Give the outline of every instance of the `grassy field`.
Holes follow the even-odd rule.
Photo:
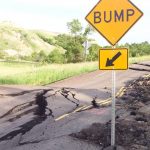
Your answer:
[[[138,57],[129,58],[129,62],[130,64],[144,61],[150,61],[150,55],[146,56]]]
[[[0,84],[22,84],[41,85],[51,83],[59,80],[67,78],[72,76],[77,75],[88,72],[90,72],[97,69],[97,62],[86,63],[68,64],[60,64],[47,65],[41,66],[37,64],[33,64],[27,65],[28,64],[6,63],[2,63],[1,61],[0,66],[1,73],[0,76]]]
[[[38,85],[42,85],[50,83],[67,78],[72,76],[79,75],[84,73],[93,71],[98,69],[98,63],[96,62],[91,62],[72,64],[59,64],[61,65],[56,64],[50,65],[46,65],[42,66],[38,64],[16,63],[2,62],[0,62],[0,68],[1,72],[0,77],[0,84],[23,84]],[[142,57],[132,58],[131,57],[129,62],[131,63],[140,62],[145,60],[150,60],[150,56],[144,56]]]

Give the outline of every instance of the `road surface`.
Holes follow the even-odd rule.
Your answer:
[[[111,106],[95,108],[91,105],[91,102],[94,98],[100,104],[111,98],[111,85],[112,87],[111,78],[111,71],[97,71],[86,74],[85,74],[67,79],[45,86],[34,87],[32,86],[0,86],[0,150],[42,150],[40,149],[47,150],[96,150],[100,149],[100,145],[95,145],[91,143],[87,143],[86,141],[80,141],[69,136],[70,134],[78,132],[96,122],[104,123],[110,120],[111,114]],[[150,62],[145,62],[146,66],[142,64],[139,65],[137,64],[132,65],[130,70],[124,71],[116,71],[116,92],[120,94],[119,90],[131,81],[139,77],[150,73]],[[44,96],[44,102],[47,101],[48,105],[44,107],[47,114],[40,117],[36,114],[38,109],[36,101],[37,95]],[[47,89],[44,95],[42,95],[43,89]]]

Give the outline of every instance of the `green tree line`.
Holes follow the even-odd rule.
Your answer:
[[[30,60],[38,62],[55,63],[72,63],[81,62],[85,61],[84,49],[83,44],[84,40],[82,37],[78,36],[75,38],[69,35],[61,34],[63,35],[59,35],[55,38],[57,39],[57,44],[61,46],[66,50],[65,53],[62,53],[59,49],[55,49],[48,55],[47,55],[42,51],[38,53],[35,52],[31,55]],[[147,42],[143,42],[141,43],[137,43],[129,44],[127,43],[123,45],[119,45],[118,47],[125,47],[129,49],[129,57],[138,57],[146,55],[150,55],[150,44]],[[110,48],[110,46],[105,46],[103,47],[97,44],[92,44],[88,49],[89,52],[86,57],[86,61],[96,61],[98,60],[99,50],[101,48]]]
[[[43,51],[38,52],[34,52],[29,56],[24,56],[26,57],[21,56],[20,59],[28,60],[37,62],[48,63],[74,63],[86,61],[97,61],[98,59],[98,53],[100,48],[109,48],[109,46],[105,46],[103,47],[95,43],[93,45],[92,39],[89,38],[89,35],[94,31],[92,27],[88,26],[85,28],[82,27],[82,25],[78,19],[75,19],[70,22],[67,23],[68,31],[69,29],[69,34],[60,34],[56,36],[55,37],[55,43],[51,38],[47,37],[43,37],[42,35],[39,35],[43,40],[44,41],[52,45],[56,45],[62,47],[64,50],[64,52],[58,48],[56,48],[51,52],[47,54]],[[150,55],[150,45],[147,41],[140,43],[133,43],[131,44],[127,43],[123,45],[118,45],[118,47],[124,47],[129,48],[129,55],[130,57],[134,57],[146,55]],[[88,47],[88,54],[85,54],[84,42],[88,41],[92,44]],[[4,58],[5,55],[1,52],[0,53],[0,58]]]

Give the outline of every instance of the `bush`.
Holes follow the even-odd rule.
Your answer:
[[[31,61],[40,62],[45,62],[47,57],[47,56],[44,51],[36,52],[36,51],[32,53],[31,56]]]
[[[89,51],[88,58],[87,56],[88,61],[94,61],[98,60],[98,54],[99,56],[98,51],[99,53],[100,46],[96,44],[92,44],[90,48],[89,47]]]
[[[57,49],[55,49],[47,56],[46,61],[46,62],[51,63],[64,63],[65,59],[64,58],[64,54],[63,54]]]

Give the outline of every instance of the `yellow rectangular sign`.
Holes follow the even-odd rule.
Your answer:
[[[127,70],[128,68],[128,49],[126,48],[117,48],[115,49],[100,49],[99,52],[99,69],[102,70]]]

